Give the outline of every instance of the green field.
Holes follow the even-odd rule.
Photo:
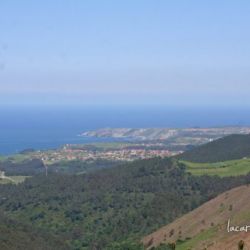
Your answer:
[[[12,154],[14,155],[6,156],[0,156],[0,161],[5,161],[9,160],[13,162],[13,163],[17,163],[22,162],[25,160],[27,160],[31,158],[29,154]]]
[[[0,184],[7,184],[11,183],[14,184],[18,184],[24,182],[25,179],[29,177],[27,176],[10,176],[10,178],[14,181],[12,181],[8,179],[0,179]]]
[[[222,162],[212,163],[196,163],[185,161],[180,161],[185,164],[187,168],[187,171],[194,175],[199,175],[197,176],[204,175],[216,175],[221,177],[232,176],[247,175],[250,171],[250,158],[242,158],[244,159],[226,161]]]

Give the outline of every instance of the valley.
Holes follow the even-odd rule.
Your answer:
[[[163,144],[148,142],[126,142],[85,145],[66,145],[60,149],[47,151],[25,151],[19,154],[0,158],[0,168],[6,178],[1,178],[0,187],[0,212],[7,218],[26,226],[30,225],[40,232],[45,231],[57,236],[57,239],[69,249],[92,250],[140,250],[147,249],[168,250],[174,247],[178,250],[194,249],[201,250],[204,246],[208,249],[222,249],[218,242],[227,246],[236,246],[241,239],[248,245],[247,235],[243,234],[232,235],[233,242],[224,231],[228,217],[232,224],[239,225],[250,220],[248,209],[248,198],[250,179],[250,151],[248,147],[250,143],[250,135],[230,135],[201,145],[193,147],[186,151],[168,155],[152,155],[148,158],[119,159],[113,158],[80,158],[89,151],[102,155],[111,155],[112,151],[134,150],[139,147],[143,147],[150,152],[166,150]],[[61,154],[66,156],[73,155],[77,158],[60,158]],[[16,182],[7,181],[8,177]],[[3,223],[2,228],[7,227]],[[48,172],[46,177],[46,167]]]
[[[153,1],[148,0],[100,1],[13,1],[0,1],[0,250],[250,250],[250,48],[250,1]]]

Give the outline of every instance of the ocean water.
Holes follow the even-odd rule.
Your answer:
[[[12,154],[28,148],[39,149],[52,149],[68,143],[88,143],[100,141],[111,141],[114,139],[108,138],[85,138],[77,136],[82,132],[105,127],[109,127],[113,128],[120,127],[144,128],[149,127],[202,127],[225,126],[250,126],[250,109],[244,108],[226,108],[222,109],[218,108],[181,108],[159,107],[145,107],[137,108],[113,107],[93,108],[83,107],[85,108],[63,107],[58,108],[52,107],[7,107],[9,108],[0,107],[0,155]]]

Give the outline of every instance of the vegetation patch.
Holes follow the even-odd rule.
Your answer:
[[[213,227],[200,233],[194,237],[188,240],[181,242],[178,244],[177,245],[176,250],[183,250],[192,249],[192,247],[197,246],[199,243],[200,242],[208,240],[212,238],[216,235],[217,229],[216,227]]]

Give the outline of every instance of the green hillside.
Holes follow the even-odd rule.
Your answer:
[[[239,159],[250,156],[250,135],[231,135],[225,137],[203,145],[197,147],[185,152],[177,157],[179,159],[192,162],[208,163],[225,161]]]
[[[233,187],[248,183],[250,183],[250,175],[245,176],[224,178],[204,176],[194,176],[187,173],[183,164],[173,159],[154,158],[149,160],[136,161],[132,163],[83,175],[73,175],[51,174],[47,177],[41,174],[27,179],[24,183],[17,185],[0,185],[0,209],[12,218],[59,237],[69,243],[72,249],[137,249],[135,248],[123,248],[122,245],[138,240],[145,235],[172,221],[220,193]]]

